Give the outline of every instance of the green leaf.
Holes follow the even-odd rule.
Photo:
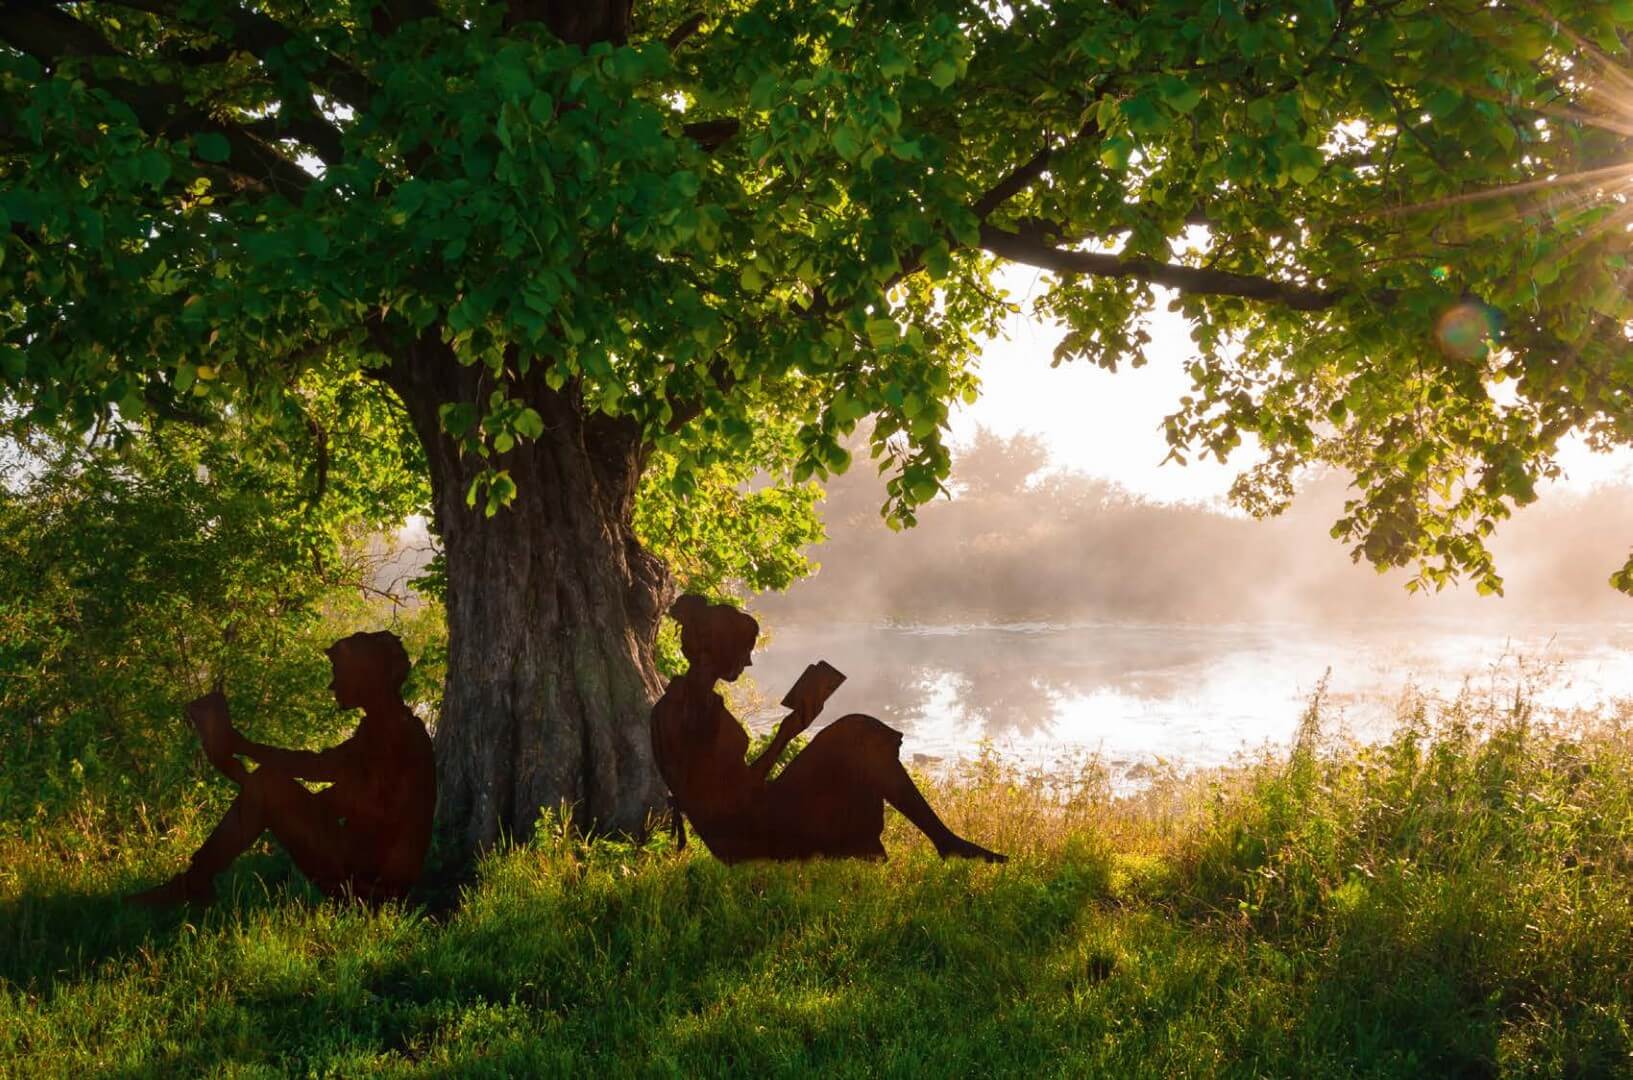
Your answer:
[[[415,177],[404,182],[393,194],[393,205],[405,214],[411,216],[422,206],[426,199],[429,189],[425,182]]]
[[[514,425],[517,432],[530,439],[536,439],[542,436],[544,432],[544,423],[540,414],[535,410],[529,407],[523,409],[517,417]]]
[[[203,161],[217,163],[226,161],[231,154],[231,147],[227,138],[219,133],[205,132],[193,136],[194,153]]]
[[[751,107],[759,111],[765,111],[771,108],[775,97],[781,86],[781,80],[776,72],[768,72],[759,76],[751,87],[749,95],[749,102]]]
[[[1156,99],[1143,92],[1124,99],[1120,105],[1120,113],[1131,131],[1137,134],[1148,135],[1158,134],[1165,131],[1170,121],[1158,107]]]
[[[1301,185],[1310,183],[1317,179],[1324,164],[1324,158],[1317,148],[1298,143],[1288,143],[1281,148],[1280,155],[1283,166],[1293,181]]]
[[[857,127],[847,122],[836,128],[831,137],[832,144],[837,152],[847,161],[854,161],[860,156],[863,148],[863,134]]]
[[[20,382],[25,376],[27,372],[27,362],[26,355],[18,348],[8,345],[0,345],[0,374],[9,382]]]
[[[925,264],[928,275],[932,281],[940,281],[946,278],[951,272],[951,257],[945,243],[938,241],[925,251]]]
[[[465,436],[474,426],[476,419],[476,407],[469,403],[450,403],[439,406],[439,416],[443,431],[456,440]]]
[[[507,470],[501,470],[493,475],[488,485],[488,494],[484,512],[486,517],[493,517],[501,507],[508,506],[517,495],[517,486]]]
[[[931,81],[938,89],[946,89],[952,86],[958,76],[957,65],[953,59],[943,58],[935,62],[932,66],[930,74]]]
[[[138,159],[138,169],[143,180],[150,186],[156,189],[162,186],[170,177],[172,169],[168,155],[156,150],[149,150],[142,153]]]
[[[1202,97],[1201,90],[1183,79],[1170,75],[1161,77],[1158,83],[1158,90],[1165,104],[1175,111],[1183,115],[1192,112],[1200,102]]]
[[[871,344],[876,348],[883,348],[898,342],[900,338],[900,329],[895,320],[887,318],[871,319],[866,322],[865,330]]]
[[[894,78],[905,74],[911,70],[911,61],[893,42],[886,40],[881,43],[878,54],[878,61],[881,74],[888,78]]]
[[[933,478],[920,476],[910,481],[907,487],[907,493],[910,500],[917,505],[928,503],[936,497],[940,490],[938,483]]]
[[[1104,167],[1119,172],[1126,167],[1133,149],[1133,142],[1124,136],[1116,135],[1102,141],[1099,157]]]

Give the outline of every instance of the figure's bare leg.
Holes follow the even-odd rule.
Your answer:
[[[251,773],[233,758],[242,776],[240,794],[191,859],[188,869],[161,885],[128,898],[131,903],[160,906],[190,902],[209,902],[214,896],[213,879],[224,870],[264,832],[270,829],[291,853],[300,869],[321,886],[344,876],[343,839],[336,824],[323,813],[315,795],[289,777],[263,767]]]
[[[250,771],[240,759],[230,754],[218,759],[211,759],[211,764],[215,766],[220,773],[236,784],[242,787],[250,775]]]
[[[898,758],[892,757],[889,762],[873,762],[873,778],[885,800],[905,816],[930,839],[942,857],[974,858],[996,863],[1007,862],[1007,857],[956,835],[940,818],[928,803]]]
[[[900,734],[875,718],[861,714],[850,714],[836,721],[817,736],[827,745],[818,748],[816,739],[788,768],[792,769],[808,754],[837,754],[844,758],[844,771],[877,793],[906,817],[929,838],[942,857],[978,858],[991,862],[1006,862],[1006,857],[956,835],[940,818],[924,797],[900,761]]]

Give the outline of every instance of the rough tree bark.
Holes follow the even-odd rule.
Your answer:
[[[657,626],[670,592],[667,569],[635,540],[631,518],[645,452],[634,424],[586,412],[571,383],[553,392],[536,373],[515,388],[544,419],[545,433],[498,458],[518,485],[515,500],[491,518],[465,502],[472,478],[489,462],[461,452],[441,430],[438,408],[446,402],[475,402],[491,390],[480,367],[461,367],[433,330],[394,358],[386,379],[403,402],[426,453],[432,482],[434,512],[447,566],[448,668],[443,710],[436,729],[440,827],[460,858],[504,838],[526,839],[543,809],[570,803],[578,826],[596,831],[639,832],[663,794],[646,731],[649,710],[662,689],[653,656]]]
[[[440,830],[461,860],[505,837],[522,841],[532,832],[541,810],[570,805],[579,828],[638,833],[663,796],[647,729],[650,707],[662,691],[654,654],[657,626],[670,592],[667,569],[637,543],[632,530],[634,499],[646,452],[635,425],[586,412],[572,383],[552,392],[535,371],[519,392],[545,420],[544,437],[519,445],[499,460],[518,486],[514,502],[491,518],[465,503],[471,480],[488,462],[463,455],[441,429],[438,407],[449,402],[479,402],[494,387],[482,385],[482,369],[460,367],[433,327],[417,344],[395,356],[387,379],[405,406],[427,455],[436,521],[447,567],[448,668],[443,709],[436,730]],[[506,23],[540,20],[568,44],[624,43],[630,32],[632,0],[509,0]]]

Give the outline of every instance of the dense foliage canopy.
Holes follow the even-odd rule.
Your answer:
[[[34,418],[136,417],[143,409],[276,400],[303,368],[354,368],[385,342],[435,328],[491,379],[480,400],[447,403],[443,425],[472,451],[494,453],[538,433],[540,417],[509,388],[536,363],[553,387],[572,380],[592,409],[634,418],[680,461],[671,482],[685,492],[699,460],[743,447],[771,404],[797,412],[804,469],[842,468],[841,435],[865,413],[880,414],[879,446],[901,435],[893,516],[934,495],[947,466],[939,431],[949,402],[972,392],[974,339],[1004,308],[984,284],[993,254],[1058,271],[1038,308],[1072,327],[1061,355],[1115,363],[1139,348],[1138,312],[1166,285],[1197,324],[1196,391],[1173,420],[1175,444],[1221,454],[1254,433],[1273,455],[1243,495],[1276,497],[1291,463],[1326,454],[1356,467],[1367,497],[1339,527],[1383,563],[1421,556],[1492,579],[1478,542],[1507,499],[1527,500],[1559,436],[1581,426],[1610,441],[1626,436],[1617,362],[1626,353],[1621,206],[1630,79],[1623,69],[1627,3],[1292,2],[1269,4],[738,4],[707,11],[643,4],[587,50],[554,35],[576,25],[547,5],[365,3],[242,6],[154,0],[132,4],[18,5],[4,22],[5,378]],[[1465,341],[1437,348],[1435,324],[1462,303]],[[493,508],[513,490],[498,456],[480,479]],[[1502,352],[1482,348],[1488,313],[1501,315]],[[1514,379],[1519,399],[1502,405],[1486,388]]]

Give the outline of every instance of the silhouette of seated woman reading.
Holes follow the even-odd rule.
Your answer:
[[[187,707],[210,763],[241,788],[237,798],[182,872],[161,885],[130,897],[132,903],[155,906],[213,900],[213,879],[267,830],[288,850],[296,866],[328,897],[350,895],[372,902],[401,898],[417,882],[430,839],[436,794],[432,742],[425,728],[400,697],[411,664],[397,636],[385,631],[353,634],[326,650],[333,667],[332,691],[341,710],[361,708],[364,716],[352,737],[323,751],[291,750],[251,742],[230,725],[225,696],[218,691],[193,701]],[[313,793],[298,780],[327,781],[329,786]],[[259,766],[250,771],[239,755]]]
[[[728,864],[753,859],[805,859],[817,856],[883,858],[884,803],[894,806],[929,838],[941,856],[1006,861],[1005,857],[954,834],[929,805],[898,759],[902,735],[871,716],[850,713],[826,727],[772,779],[767,775],[791,740],[810,726],[842,676],[824,664],[815,665],[782,702],[793,710],[780,722],[771,745],[751,763],[744,761],[750,738],[714,689],[717,680],[735,681],[749,665],[760,627],[754,619],[731,606],[711,604],[699,595],[685,595],[670,608],[681,627],[683,653],[691,664],[686,674],[672,679],[650,717],[656,762],[677,806],[715,856]]]

